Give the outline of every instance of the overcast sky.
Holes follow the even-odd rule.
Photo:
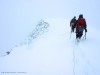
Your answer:
[[[96,27],[99,23],[100,16],[99,15],[100,11],[99,8],[100,10],[99,4],[100,6],[100,1],[98,0],[0,0],[0,24],[1,22],[0,27],[6,20],[6,25],[8,21],[12,22],[10,21],[18,22],[19,24],[26,21],[28,25],[29,23],[30,25],[30,20],[34,21],[34,18],[49,18],[49,17],[53,18],[57,17],[55,18],[66,18],[70,19],[71,18],[75,15],[76,15],[78,19],[78,15],[80,14],[83,14],[85,18],[86,18],[89,23],[91,22],[92,23],[96,25]]]

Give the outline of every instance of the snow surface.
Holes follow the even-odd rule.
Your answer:
[[[97,34],[100,32],[100,31],[89,25],[88,26],[87,39],[85,40],[82,36],[82,39],[78,43],[75,39],[75,33],[70,34],[69,20],[65,19],[61,19],[57,18],[59,19],[45,19],[45,21],[49,23],[49,28],[48,32],[43,34],[44,35],[39,36],[33,40],[30,44],[27,44],[13,48],[13,50],[10,54],[3,57],[0,57],[0,75],[100,75],[100,58],[99,60],[100,54],[99,54],[100,52],[100,35]]]

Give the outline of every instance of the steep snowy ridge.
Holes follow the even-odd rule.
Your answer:
[[[49,25],[49,29],[47,33],[38,37],[34,40],[33,40],[31,44],[27,44],[14,48],[12,52],[8,56],[2,57],[0,59],[0,75],[8,74],[11,75],[49,75],[99,75],[100,73],[99,71],[100,67],[99,63],[100,63],[99,59],[100,55],[99,56],[100,50],[99,52],[100,48],[99,44],[100,40],[100,36],[96,34],[100,32],[100,31],[95,29],[91,26],[88,25],[87,39],[86,40],[82,38],[78,43],[75,39],[75,33],[72,33],[70,39],[70,33],[69,20],[65,19],[45,19],[45,20]]]
[[[9,48],[11,49],[5,52],[1,52],[0,54],[0,57],[8,55],[12,52],[10,51],[13,51],[13,48],[14,48],[24,45],[28,45],[29,44],[36,38],[48,31],[49,27],[49,24],[43,20],[40,20],[39,22],[33,30],[25,40],[22,41],[24,42],[19,42],[21,43],[17,44],[12,48]]]

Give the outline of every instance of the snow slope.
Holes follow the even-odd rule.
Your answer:
[[[45,21],[49,23],[49,31],[33,40],[32,43],[23,45],[24,46],[20,46],[13,48],[13,50],[9,55],[2,57],[0,57],[0,75],[38,75],[100,75],[100,71],[99,73],[100,67],[100,58],[99,60],[100,54],[99,56],[100,50],[100,45],[99,47],[100,41],[100,36],[96,34],[100,32],[100,30],[97,30],[93,27],[89,25],[88,26],[87,39],[85,40],[82,38],[80,42],[77,42],[75,39],[75,33],[72,33],[70,38],[70,35],[69,20],[65,19],[45,19]]]

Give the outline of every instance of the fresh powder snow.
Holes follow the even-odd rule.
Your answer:
[[[99,60],[100,54],[100,45],[99,47],[100,41],[100,36],[96,33],[99,33],[100,31],[100,30],[95,29],[93,26],[87,25],[87,30],[86,39],[84,39],[84,37],[85,33],[79,42],[78,43],[75,37],[75,33],[71,33],[69,22],[71,21],[69,19],[55,18],[47,18],[49,19],[44,19],[42,22],[42,24],[40,23],[39,22],[40,26],[46,24],[46,28],[48,28],[44,32],[45,28],[41,31],[41,26],[39,31],[37,31],[32,31],[31,36],[27,37],[28,41],[28,42],[24,41],[23,45],[18,44],[20,45],[14,47],[11,51],[6,52],[6,54],[2,54],[2,56],[0,56],[0,75],[100,75],[100,58]],[[37,37],[33,38],[32,37],[36,36]],[[41,32],[44,33],[42,35]],[[30,37],[31,39],[30,41],[29,41]]]

